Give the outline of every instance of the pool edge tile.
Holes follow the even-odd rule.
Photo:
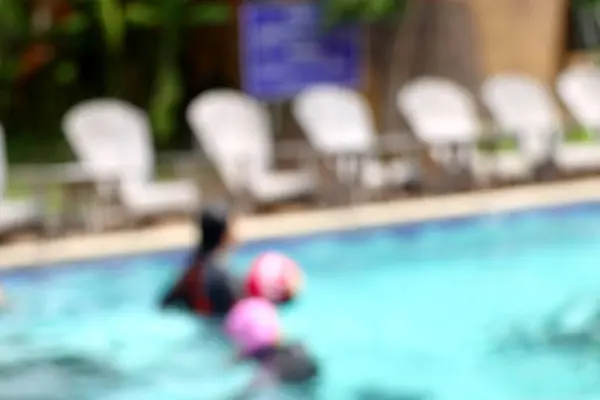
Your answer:
[[[433,225],[442,227],[471,221],[495,214],[507,216],[535,212],[565,212],[570,210],[595,209],[600,208],[600,178],[588,178],[575,181],[492,190],[419,199],[407,199],[384,203],[369,204],[333,209],[285,213],[273,215],[244,217],[240,220],[239,235],[245,247],[267,247],[271,244],[308,239],[326,235],[350,235],[376,229],[393,229],[395,233],[402,234]],[[159,253],[183,251],[193,244],[197,236],[192,223],[181,223],[136,231],[122,232],[28,243],[11,244],[0,248],[0,270],[36,268],[64,263],[75,263],[88,259],[106,259],[132,256],[145,253]]]

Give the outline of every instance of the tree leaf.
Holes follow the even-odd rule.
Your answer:
[[[6,41],[10,41],[27,33],[29,28],[29,23],[25,8],[27,4],[21,0],[0,0],[0,46],[6,45]],[[0,48],[0,52],[2,52],[3,48]]]
[[[215,25],[222,24],[230,20],[232,14],[229,5],[215,2],[211,3],[202,3],[190,5],[188,11],[188,25]]]
[[[78,70],[77,66],[74,62],[70,61],[61,61],[56,67],[54,71],[54,76],[58,84],[63,85],[67,85],[73,83],[77,78],[78,74]]]
[[[368,22],[377,21],[393,17],[403,13],[405,9],[406,0],[328,0],[324,3],[325,11],[324,15],[326,20],[329,24],[336,24],[350,22]]]
[[[120,52],[124,47],[125,22],[122,8],[118,0],[93,0],[95,1],[102,25],[105,41],[109,51],[116,53]]]
[[[14,79],[18,76],[20,64],[19,59],[13,57],[7,58],[0,61],[0,84],[9,84],[13,83]]]
[[[174,133],[175,125],[175,110],[178,107],[182,97],[182,91],[179,73],[176,65],[165,61],[161,66],[158,73],[155,92],[151,100],[150,109],[150,114],[153,124],[155,135],[159,142],[164,142]]]
[[[89,22],[88,18],[84,15],[80,13],[74,13],[70,15],[58,25],[58,29],[63,33],[70,34],[74,35],[79,34],[85,30],[89,26]]]
[[[140,2],[132,3],[127,5],[126,12],[126,17],[128,21],[135,25],[145,27],[151,27],[158,26],[161,21],[159,9]],[[177,1],[175,0],[169,0],[172,1]]]

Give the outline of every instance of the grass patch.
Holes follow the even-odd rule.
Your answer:
[[[478,144],[478,149],[483,152],[489,153],[506,152],[514,151],[518,150],[518,139],[511,137],[502,137],[501,139],[497,140],[493,138],[485,139],[481,140]],[[579,126],[566,132],[564,138],[565,142],[570,143],[592,143],[597,141],[597,136],[594,131],[591,130],[584,127]]]
[[[45,206],[48,211],[52,213],[61,211],[64,200],[62,191],[59,186],[47,188],[45,192],[40,194],[44,195]],[[33,188],[23,186],[13,182],[10,182],[6,191],[6,198],[16,200],[28,200],[35,198],[36,194]]]
[[[591,130],[581,126],[570,130],[565,135],[565,141],[569,143],[581,143],[592,142],[596,141],[597,135]]]
[[[493,138],[481,140],[478,144],[478,149],[485,153],[509,152],[518,150],[518,142],[516,138],[508,137],[503,137],[498,140]]]

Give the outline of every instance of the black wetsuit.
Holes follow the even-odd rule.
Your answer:
[[[246,357],[258,362],[277,378],[278,381],[285,384],[301,384],[314,382],[320,372],[316,362],[306,351],[302,345],[298,344],[279,344],[281,345],[265,347],[251,353]]]
[[[232,309],[237,300],[237,291],[235,279],[227,270],[213,263],[209,263],[204,270],[204,289],[211,304],[211,310],[213,315],[218,316],[224,316]]]
[[[163,307],[168,307],[173,306],[200,314],[220,317],[225,315],[233,306],[237,300],[237,289],[234,279],[226,270],[210,260],[197,261],[195,265],[189,267],[177,284],[164,297],[162,303]]]
[[[191,260],[184,274],[173,288],[169,290],[162,300],[162,307],[176,306],[198,314],[214,316],[224,316],[234,305],[238,297],[238,285],[232,276],[217,262],[216,255],[227,243],[229,226],[227,207],[207,207],[201,212],[198,224],[202,239],[197,245]]]

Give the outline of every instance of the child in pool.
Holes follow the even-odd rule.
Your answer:
[[[292,390],[302,398],[309,399],[314,397],[319,370],[316,360],[311,356],[302,344],[292,342],[282,339],[280,321],[274,305],[267,300],[255,297],[240,301],[227,317],[225,321],[225,330],[238,348],[237,361],[253,361],[259,365],[259,373],[246,389],[235,398],[245,398],[253,395],[255,391],[274,386]]]
[[[191,261],[184,273],[174,286],[164,295],[161,303],[163,307],[176,307],[202,315],[222,317],[231,309],[241,295],[240,291],[241,283],[236,280],[218,259],[227,252],[233,242],[232,226],[233,222],[227,207],[223,206],[215,206],[203,209],[199,219],[199,226],[201,234],[201,240],[198,244]]]
[[[314,398],[319,374],[319,368],[315,359],[308,352],[302,344],[298,343],[287,343],[283,342],[267,346],[247,354],[240,355],[238,359],[255,361],[259,364],[260,368],[259,372],[246,390],[236,398],[241,399],[246,398],[256,391],[273,386],[282,386],[299,394],[305,399],[310,399]]]

